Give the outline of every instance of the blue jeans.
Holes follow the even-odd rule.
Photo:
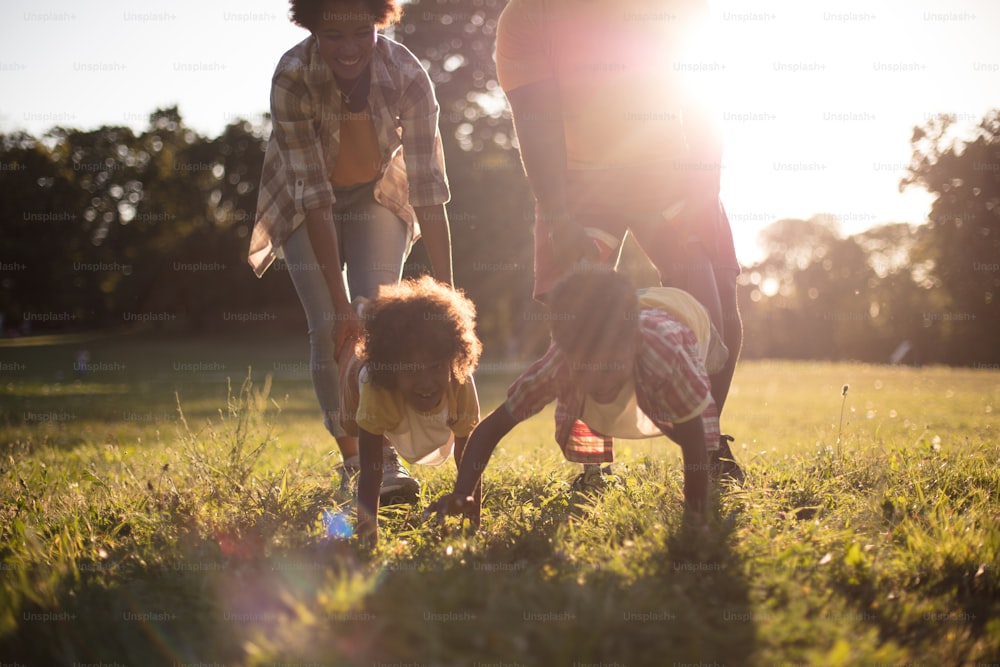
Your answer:
[[[333,219],[341,254],[339,265],[346,270],[349,297],[375,298],[379,286],[399,282],[403,263],[411,241],[411,233],[407,224],[373,199],[372,184],[348,190],[334,192],[337,200],[333,208]],[[283,247],[286,265],[306,315],[310,345],[310,369],[316,395],[324,416],[324,425],[333,436],[339,438],[346,435],[340,425],[340,390],[333,343],[334,308],[332,298],[309,239],[308,231],[302,225],[289,236]]]

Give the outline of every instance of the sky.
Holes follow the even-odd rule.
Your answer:
[[[924,223],[932,198],[918,188],[899,193],[898,185],[911,156],[911,130],[938,113],[956,114],[959,126],[972,128],[988,110],[1000,107],[1000,2],[985,0],[711,0],[717,45],[712,51],[692,55],[688,64],[715,98],[724,124],[723,199],[729,211],[740,260],[748,265],[761,257],[756,238],[761,229],[779,218],[807,218],[823,212],[839,217],[844,235],[889,222]],[[124,124],[141,131],[153,110],[177,104],[186,124],[206,136],[214,136],[239,117],[257,120],[267,109],[271,74],[280,55],[308,34],[287,20],[287,2],[280,0],[176,0],[168,4],[114,0],[6,0],[0,10],[0,131],[26,130],[37,136],[56,125],[85,129]]]

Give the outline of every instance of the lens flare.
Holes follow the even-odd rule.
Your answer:
[[[322,516],[322,520],[326,535],[326,539],[349,539],[353,534],[353,528],[351,524],[347,513],[341,511],[323,510]]]

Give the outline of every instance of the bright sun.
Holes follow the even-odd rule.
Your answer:
[[[768,0],[750,5],[736,0],[712,1],[712,19],[701,34],[693,35],[684,57],[695,74],[689,78],[699,94],[713,105],[721,121],[725,140],[722,171],[723,199],[729,211],[739,258],[746,264],[761,258],[756,236],[761,228],[780,218],[808,218],[824,212],[839,219],[843,235],[888,222],[923,222],[928,211],[929,197],[913,189],[901,195],[897,189],[910,158],[909,135],[932,114],[949,109],[930,106],[926,99],[929,73],[936,63],[912,57],[914,40],[927,38],[928,22],[916,9],[846,3],[802,3],[789,0]]]

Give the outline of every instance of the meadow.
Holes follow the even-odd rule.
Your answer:
[[[444,527],[422,520],[421,509],[453,483],[454,465],[413,470],[425,487],[419,504],[383,508],[380,546],[370,553],[350,537],[350,503],[338,495],[334,443],[322,428],[309,377],[304,338],[187,338],[125,335],[1,341],[0,351],[0,665],[436,665],[495,666],[784,665],[999,665],[1000,652],[1000,372],[991,369],[911,368],[840,363],[751,361],[740,365],[722,422],[748,480],[719,489],[707,531],[683,524],[680,449],[663,439],[616,443],[619,485],[596,497],[575,496],[569,483],[580,467],[564,462],[554,442],[551,409],[517,427],[497,450],[485,474],[483,526],[475,534],[453,519]],[[523,363],[486,361],[477,377],[484,412],[495,406]]]

